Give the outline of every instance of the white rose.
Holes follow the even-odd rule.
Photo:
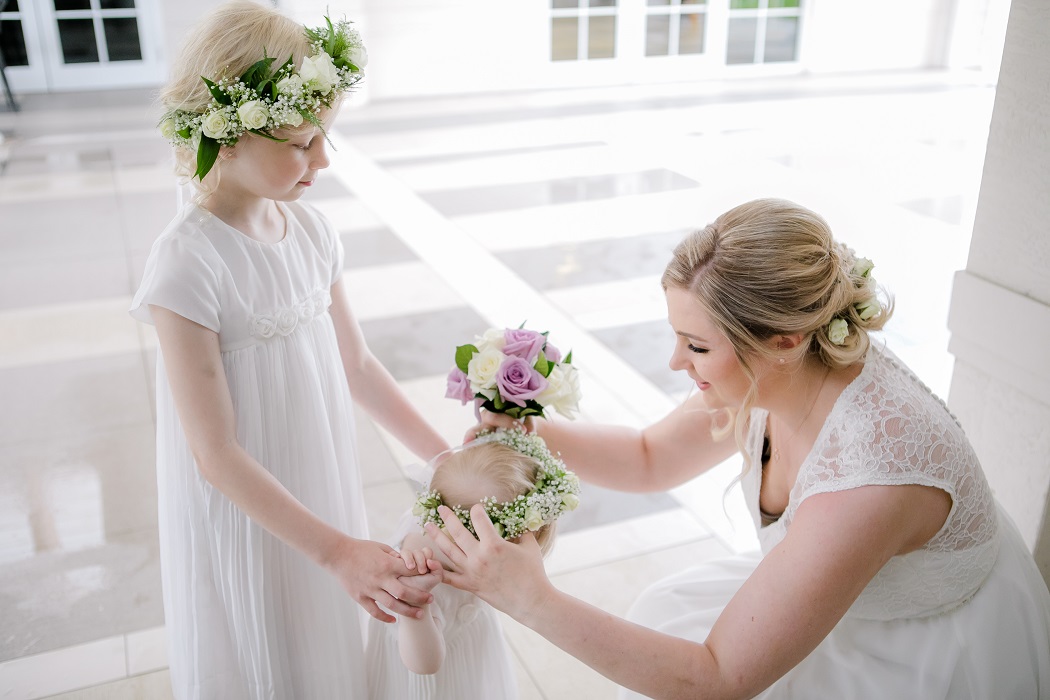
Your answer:
[[[162,121],[159,127],[161,135],[166,139],[169,140],[173,138],[176,132],[176,127],[175,120],[169,117]]]
[[[251,332],[254,336],[266,339],[272,337],[276,330],[276,325],[274,321],[271,317],[261,315],[254,317]]]
[[[548,384],[547,388],[536,397],[536,401],[546,408],[550,408],[569,419],[573,419],[578,410],[578,404],[580,396],[579,379],[578,371],[571,365],[561,364],[554,367],[547,378]]]
[[[302,115],[297,111],[289,110],[283,119],[283,124],[288,125],[294,128],[300,126],[304,120]]]
[[[523,518],[526,529],[530,531],[535,531],[542,527],[544,523],[543,519],[539,512],[534,508],[529,507],[525,512]]]
[[[496,375],[500,367],[506,358],[504,354],[495,348],[489,348],[474,354],[468,364],[467,376],[472,390],[476,393],[483,393],[491,398],[488,392],[494,392],[496,385]]]
[[[855,305],[856,310],[861,320],[868,320],[878,314],[881,310],[881,305],[876,297],[871,297],[866,300]]]
[[[223,110],[216,110],[207,114],[202,120],[201,129],[204,135],[213,139],[219,139],[225,137],[230,127],[230,122]]]
[[[339,78],[338,71],[334,65],[330,56],[324,52],[313,57],[304,57],[299,73],[304,84],[317,90],[323,95],[327,95],[338,82]]]
[[[572,493],[567,493],[562,495],[562,503],[566,510],[571,511],[576,509],[579,504],[579,497]]]
[[[843,345],[846,339],[849,335],[848,325],[846,320],[841,318],[835,318],[830,322],[828,330],[828,335],[831,342],[836,345]]]
[[[295,328],[298,324],[299,320],[298,314],[292,309],[283,309],[276,314],[276,323],[278,332],[283,335],[289,335]]]
[[[238,117],[246,129],[260,129],[266,126],[269,119],[269,111],[265,104],[258,100],[254,100],[243,103],[237,110]]]
[[[505,334],[502,329],[489,329],[481,336],[476,336],[474,345],[478,348],[479,352],[484,352],[488,350],[493,350],[502,351],[506,343]]]
[[[287,95],[291,95],[301,91],[303,83],[303,78],[297,74],[293,74],[281,79],[277,84],[278,92]]]
[[[363,45],[352,49],[349,56],[349,61],[359,69],[363,69],[367,65],[368,61],[367,51]]]
[[[852,274],[855,277],[868,278],[874,266],[873,262],[869,259],[865,258],[857,258],[854,263]]]

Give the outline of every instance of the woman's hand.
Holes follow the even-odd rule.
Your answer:
[[[532,533],[523,534],[517,543],[508,542],[498,535],[483,506],[477,503],[470,509],[471,521],[480,539],[476,539],[447,506],[439,506],[438,511],[446,525],[444,533],[431,522],[426,525],[427,532],[453,565],[445,571],[444,581],[457,588],[473,593],[494,607],[521,621],[521,617],[541,604],[555,592],[544,571],[541,551]]]
[[[403,583],[399,577],[415,575],[416,571],[410,568],[397,552],[390,547],[377,542],[344,537],[338,544],[335,551],[329,555],[326,566],[337,578],[342,586],[370,615],[383,622],[392,622],[396,619],[379,608],[378,604],[400,615],[417,618],[422,617],[423,611],[418,607],[430,603],[433,598],[429,591]]]
[[[497,429],[523,429],[529,433],[536,432],[532,416],[528,416],[523,419],[515,419],[505,414],[482,410],[478,414],[480,422],[468,430],[464,437],[464,443],[474,440],[479,433]]]

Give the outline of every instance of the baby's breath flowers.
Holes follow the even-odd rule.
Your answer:
[[[480,435],[473,443],[469,443],[463,449],[471,449],[471,445],[497,442],[536,460],[540,466],[533,490],[506,503],[497,503],[494,498],[484,498],[481,502],[501,538],[512,540],[529,531],[535,531],[556,520],[565,512],[573,510],[579,505],[580,482],[574,473],[567,470],[563,462],[551,453],[542,438],[519,429],[493,431]],[[444,524],[436,509],[441,505],[447,505],[471,533],[477,536],[470,518],[469,509],[444,503],[442,495],[436,491],[428,490],[419,494],[412,511],[422,525],[431,522],[443,528]]]
[[[195,177],[202,180],[212,168],[222,146],[234,146],[245,131],[277,141],[285,141],[273,136],[272,131],[284,127],[299,127],[305,120],[324,131],[317,113],[333,104],[339,94],[350,89],[362,79],[367,55],[359,34],[346,19],[335,23],[325,16],[326,27],[304,28],[313,52],[311,56],[305,56],[297,72],[291,56],[276,69],[271,70],[275,57],[264,56],[239,77],[213,80],[202,77],[213,99],[204,112],[175,109],[165,114],[159,125],[160,133],[175,146],[189,148],[197,153]]]

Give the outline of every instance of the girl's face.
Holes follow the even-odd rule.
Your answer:
[[[686,372],[704,394],[706,404],[710,409],[739,407],[750,386],[750,381],[741,367],[732,344],[721,332],[689,291],[676,288],[667,288],[666,295],[669,322],[676,335],[676,345],[668,366],[673,370]]]
[[[292,131],[275,130],[273,136],[287,140],[280,143],[260,136],[246,134],[241,137],[228,158],[223,164],[219,187],[227,192],[279,201],[295,201],[314,183],[319,171],[329,166],[324,133],[314,125]]]

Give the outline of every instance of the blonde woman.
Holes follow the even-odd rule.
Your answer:
[[[761,543],[761,553],[688,568],[642,593],[626,622],[560,592],[545,577],[535,543],[526,535],[518,546],[496,538],[482,510],[471,511],[480,542],[453,521],[447,526],[452,538],[436,540],[450,561],[445,581],[472,592],[623,686],[626,697],[931,699],[1050,698],[1050,594],[1012,521],[997,505],[962,427],[945,407],[889,350],[869,338],[892,314],[871,278],[872,264],[834,241],[824,219],[799,205],[779,200],[758,200],[736,207],[681,242],[663,276],[670,324],[677,336],[670,367],[687,373],[700,391],[664,419],[641,431],[605,426],[536,422],[538,432],[584,480],[625,491],[671,489],[739,451],[745,456],[742,485]],[[485,415],[487,424],[507,424],[507,417]]]

